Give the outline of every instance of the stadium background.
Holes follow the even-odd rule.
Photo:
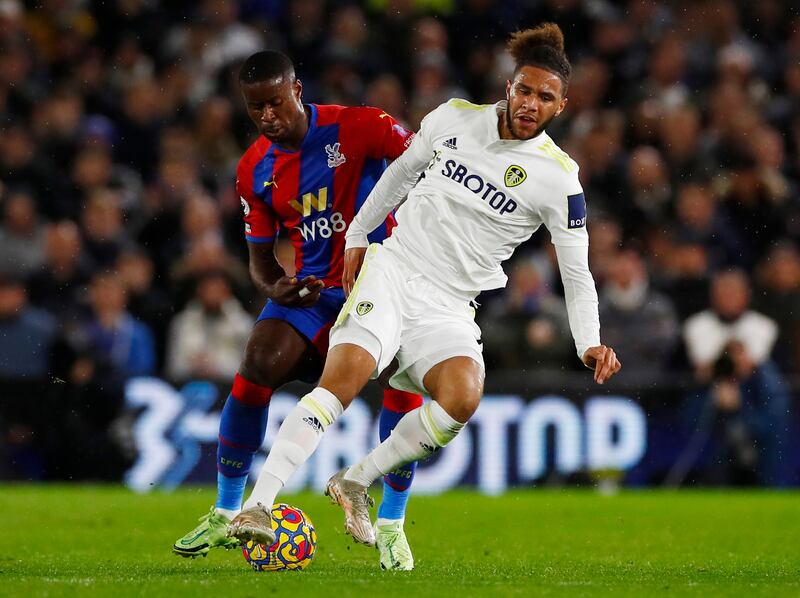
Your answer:
[[[422,116],[451,96],[484,103],[501,99],[512,66],[502,50],[508,33],[549,19],[562,25],[573,70],[567,110],[548,131],[579,164],[588,202],[592,269],[599,288],[603,340],[616,348],[625,368],[608,386],[596,387],[575,357],[557,272],[546,233],[538,233],[507,265],[509,287],[479,299],[487,368],[487,398],[468,437],[423,468],[449,481],[499,493],[508,485],[597,484],[603,488],[651,484],[797,485],[800,476],[797,405],[800,390],[800,16],[790,1],[609,2],[572,0],[491,1],[175,1],[0,0],[0,479],[125,481],[139,490],[213,479],[212,451],[218,412],[254,317],[262,305],[248,280],[239,201],[233,190],[235,164],[255,133],[244,112],[234,76],[240,59],[264,47],[282,48],[294,59],[307,102],[378,105],[415,130]],[[317,485],[326,470],[372,443],[377,396],[372,388],[300,479]],[[716,351],[731,328],[738,343]]]

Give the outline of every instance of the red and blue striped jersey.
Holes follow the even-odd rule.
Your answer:
[[[413,135],[388,114],[376,108],[310,104],[309,128],[298,151],[289,151],[261,136],[250,147],[240,160],[237,171],[237,189],[244,210],[245,234],[248,243],[271,242],[278,233],[287,234],[295,249],[297,277],[313,275],[324,281],[326,286],[341,287],[346,229],[387,166],[386,159],[395,159],[409,146]],[[384,224],[370,235],[369,242],[380,242],[388,236],[396,221],[391,214]]]

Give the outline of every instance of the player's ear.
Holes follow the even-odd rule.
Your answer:
[[[509,100],[510,100],[510,96],[511,86],[512,84],[510,80],[507,80],[506,89],[506,99]]]
[[[565,97],[560,101],[558,109],[556,111],[555,116],[559,116],[566,106],[568,102],[568,98]]]
[[[293,92],[299,103],[301,101],[302,97],[302,83],[299,79],[295,79],[294,83],[293,84]]]

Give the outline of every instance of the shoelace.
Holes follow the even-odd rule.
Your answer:
[[[215,512],[213,508],[209,511],[210,512],[205,514],[198,519],[199,522],[204,523],[208,521]]]
[[[374,506],[374,498],[365,491],[363,493],[359,492],[353,499],[353,502],[356,503],[356,506],[368,508]]]

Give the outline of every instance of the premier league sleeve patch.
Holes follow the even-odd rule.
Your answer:
[[[568,204],[568,229],[575,229],[584,227],[586,223],[586,205],[584,193],[572,195],[567,196]]]

